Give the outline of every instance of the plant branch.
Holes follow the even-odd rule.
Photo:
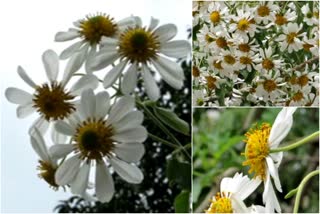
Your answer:
[[[172,143],[157,136],[150,133],[148,133],[148,136],[153,139],[153,140],[158,141],[166,145],[176,149],[180,148],[180,147]]]

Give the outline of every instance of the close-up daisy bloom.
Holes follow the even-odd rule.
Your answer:
[[[281,46],[280,50],[283,51],[287,49],[289,53],[292,53],[292,51],[298,51],[303,48],[303,44],[300,37],[303,37],[305,34],[305,32],[301,32],[302,28],[302,25],[298,26],[298,24],[296,23],[289,23],[288,25],[283,27],[283,33],[285,34],[281,34],[276,40],[276,41],[280,42]]]
[[[70,89],[67,85],[75,72],[78,70],[77,61],[77,56],[72,57],[66,66],[63,74],[63,78],[59,82],[57,79],[59,72],[59,60],[57,55],[53,50],[48,50],[43,53],[42,58],[43,63],[48,80],[49,81],[40,84],[36,84],[20,65],[17,71],[19,76],[35,91],[32,94],[24,90],[18,88],[12,87],[7,88],[5,92],[5,96],[11,103],[18,104],[17,113],[17,118],[24,118],[35,112],[39,112],[40,116],[30,128],[36,127],[43,133],[48,127],[49,122],[55,121],[68,118],[76,109],[75,102],[75,98],[80,95],[83,90],[90,88],[95,89],[98,85],[98,79],[92,75],[87,75],[82,77],[72,85]]]
[[[151,100],[157,100],[160,95],[156,80],[152,74],[154,69],[159,72],[164,81],[168,83],[172,87],[176,89],[182,89],[185,77],[183,71],[179,64],[169,58],[183,58],[190,54],[190,45],[188,41],[184,40],[172,40],[177,33],[177,27],[173,24],[167,24],[157,27],[160,20],[152,18],[149,27],[144,27],[140,18],[136,16],[136,26],[129,28],[121,34],[118,40],[110,38],[103,38],[101,42],[104,46],[92,60],[91,64],[92,70],[101,70],[115,61],[120,58],[120,62],[106,74],[103,84],[105,88],[110,87],[119,77],[122,73],[126,70],[122,80],[122,93],[127,94],[132,92],[136,86],[138,78],[138,73],[142,76],[146,92]]]
[[[138,184],[142,182],[143,178],[143,174],[139,168],[131,163],[137,163],[143,155],[145,150],[143,144],[147,137],[147,131],[141,124],[143,120],[143,115],[140,111],[134,110],[134,99],[128,96],[122,97],[114,104],[110,106],[110,98],[108,92],[101,92],[95,95],[92,90],[87,90],[82,93],[79,109],[67,122],[63,121],[58,121],[55,126],[57,131],[72,138],[72,144],[57,144],[52,146],[49,150],[52,156],[57,159],[66,158],[66,160],[60,165],[55,174],[55,180],[58,185],[70,185],[72,194],[85,195],[89,180],[89,175],[91,168],[95,167],[95,190],[98,200],[103,202],[107,202],[111,200],[115,192],[114,185],[110,169],[110,167],[123,179],[129,183]]]
[[[278,170],[283,156],[283,152],[274,153],[270,153],[270,150],[278,148],[279,145],[287,135],[292,127],[293,119],[293,114],[297,109],[293,107],[286,107],[281,110],[277,116],[272,126],[270,124],[266,123],[251,129],[245,134],[246,138],[244,141],[246,144],[244,155],[246,159],[243,163],[244,166],[249,166],[250,168],[249,173],[254,173],[254,177],[264,182],[263,202],[266,204],[266,210],[281,212],[281,209],[278,200],[274,191],[272,182],[271,181],[271,177],[273,178],[274,184],[276,188],[279,192],[282,192],[281,184],[280,182]]]

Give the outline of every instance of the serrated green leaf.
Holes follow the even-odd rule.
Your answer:
[[[189,213],[189,202],[190,192],[185,190],[184,190],[177,196],[176,197],[174,203],[175,212],[178,213]]]

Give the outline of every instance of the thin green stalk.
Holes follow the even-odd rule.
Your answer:
[[[274,149],[270,150],[270,153],[274,153],[278,152],[287,151],[293,149],[307,143],[313,142],[312,141],[315,137],[319,137],[319,131],[317,131],[310,135],[297,142],[287,146],[281,147]]]
[[[181,148],[180,147],[174,144],[159,137],[150,133],[148,133],[148,136],[153,139],[153,140],[158,141],[173,148],[177,149]]]
[[[296,195],[294,208],[293,213],[298,213],[299,205],[301,197],[302,192],[305,185],[312,177],[319,174],[320,172],[320,170],[316,170],[311,172],[305,177],[304,177],[300,184],[299,184],[297,193]]]

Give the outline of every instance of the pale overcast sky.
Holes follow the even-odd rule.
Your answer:
[[[144,23],[148,24],[151,16],[160,19],[160,24],[173,23],[178,26],[178,39],[186,39],[186,29],[191,26],[191,0],[75,0],[57,0],[53,1],[23,0],[11,0],[9,1],[1,1],[0,6],[1,34],[0,32],[1,50],[0,76],[1,82],[0,88],[1,112],[1,183],[1,213],[26,212],[30,213],[41,212],[52,212],[53,208],[58,204],[58,200],[68,199],[70,195],[62,190],[56,192],[49,188],[47,184],[38,178],[36,169],[38,157],[31,147],[27,131],[37,114],[25,119],[16,119],[16,105],[9,103],[4,96],[5,88],[12,86],[24,89],[32,93],[32,91],[18,76],[16,70],[18,65],[22,66],[37,84],[46,80],[41,58],[42,53],[49,48],[59,52],[72,43],[54,43],[54,36],[57,31],[64,31],[73,26],[72,22],[91,13],[104,12],[114,17],[118,20],[131,15],[137,15],[142,17]]]

